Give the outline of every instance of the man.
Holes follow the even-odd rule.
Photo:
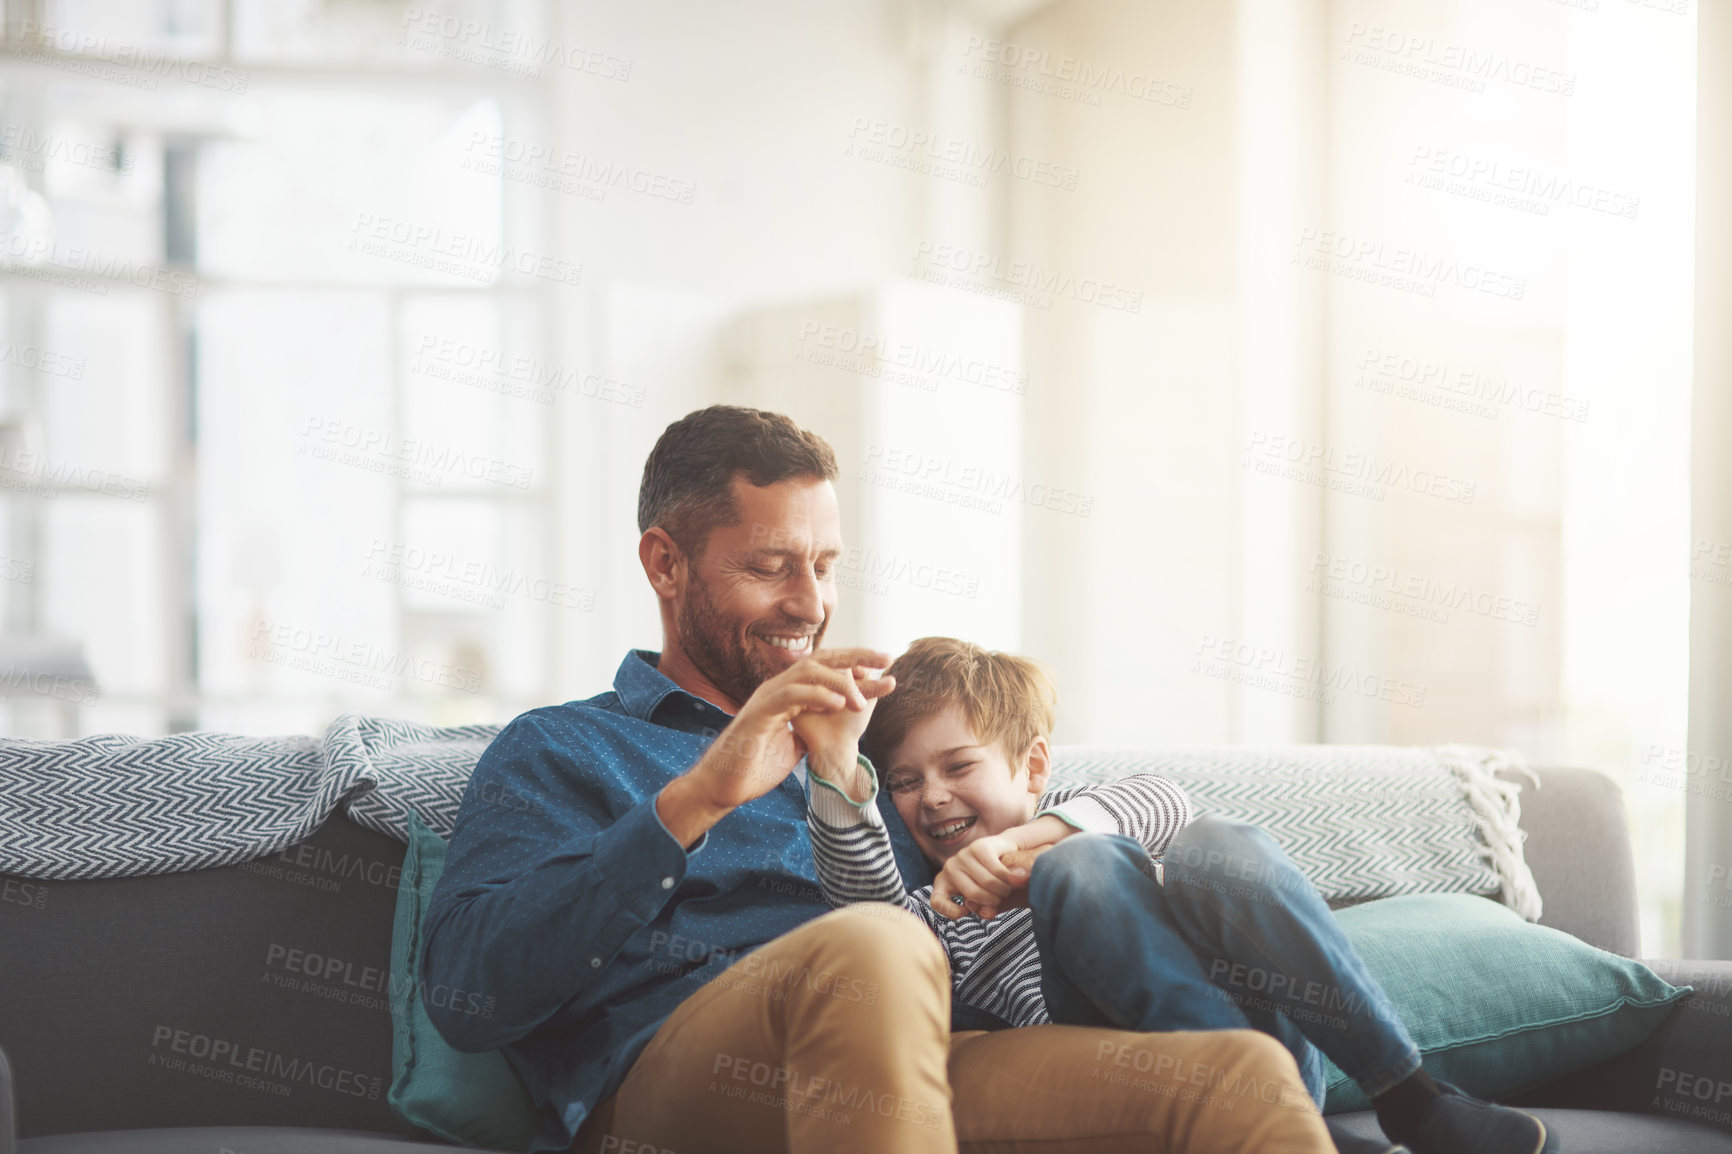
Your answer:
[[[458,816],[444,872],[428,911],[422,980],[486,994],[494,1011],[486,1017],[428,1003],[435,1026],[459,1050],[502,1049],[550,1117],[536,1148],[617,1151],[949,1154],[953,1150],[1326,1152],[1332,1148],[1289,1054],[1274,1040],[1247,1030],[1163,1035],[1067,1026],[950,1034],[949,976],[943,952],[923,924],[904,910],[867,906],[831,912],[815,883],[806,824],[804,751],[790,729],[796,717],[822,714],[849,736],[826,754],[845,757],[891,680],[863,676],[890,663],[886,653],[820,648],[835,608],[833,569],[842,550],[833,453],[823,441],[780,415],[718,405],[691,414],[667,428],[647,460],[639,496],[640,560],[661,608],[662,651],[628,653],[609,694],[524,714],[506,727],[478,764]],[[484,800],[525,793],[541,803],[527,811]]]

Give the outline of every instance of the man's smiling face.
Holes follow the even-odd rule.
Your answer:
[[[737,474],[730,484],[739,515],[734,524],[712,528],[675,608],[681,646],[694,664],[715,686],[737,702],[744,702],[758,686],[818,648],[836,605],[835,566],[842,552],[839,505],[831,482],[813,477],[796,477],[759,488]]]

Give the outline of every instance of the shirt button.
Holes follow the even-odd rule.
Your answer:
[[[664,890],[671,889],[675,883],[673,878],[671,876],[665,877],[661,880],[661,886]]]
[[[590,964],[592,968],[599,968],[601,965],[601,959],[597,956],[596,958],[592,958]]]

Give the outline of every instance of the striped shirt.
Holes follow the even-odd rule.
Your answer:
[[[952,920],[931,909],[931,885],[909,893],[896,866],[889,833],[873,797],[858,804],[831,783],[809,773],[807,815],[817,874],[825,897],[833,906],[872,901],[895,903],[922,918],[942,942],[951,963],[955,1001],[995,1015],[1016,1027],[1050,1022],[1041,989],[1040,962],[1030,909],[1008,910],[987,921],[971,914]],[[1151,855],[1150,873],[1159,878],[1154,862],[1191,818],[1188,798],[1176,783],[1155,775],[1131,775],[1104,785],[1070,786],[1048,791],[1040,798],[1036,816],[1053,814],[1082,832],[1121,834],[1139,841]]]

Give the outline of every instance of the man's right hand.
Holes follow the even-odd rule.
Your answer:
[[[870,649],[819,650],[761,684],[693,768],[664,787],[657,799],[657,814],[680,844],[689,846],[731,810],[776,788],[805,753],[791,728],[794,718],[805,712],[866,711],[870,700],[889,691],[891,682],[859,681],[852,672],[858,666],[882,668],[890,665],[889,655]]]

